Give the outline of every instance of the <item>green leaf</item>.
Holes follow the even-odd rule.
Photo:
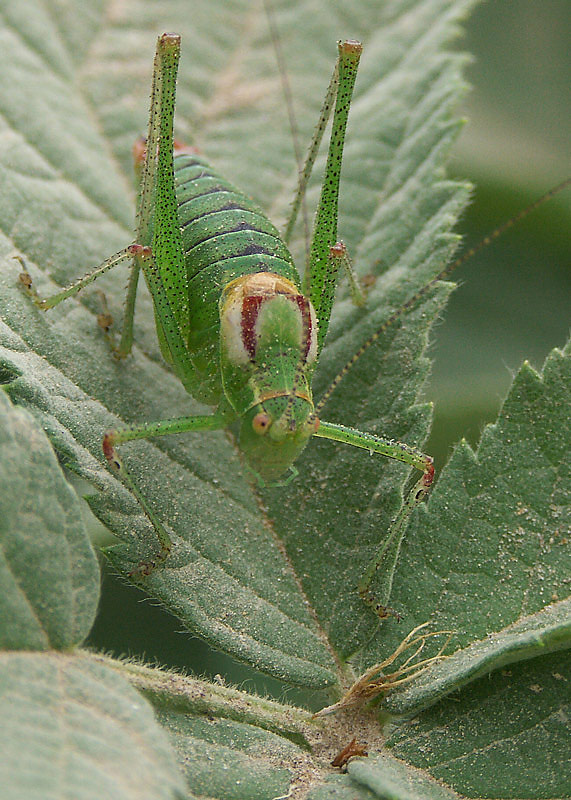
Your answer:
[[[377,796],[365,786],[357,784],[347,776],[330,776],[325,784],[314,790],[308,796],[309,800],[374,800]]]
[[[154,720],[152,709],[122,678],[108,668],[77,657],[52,654],[11,654],[0,654],[0,713],[2,718],[0,776],[3,799],[8,800],[43,800],[48,797],[71,797],[81,800],[97,796],[117,800],[139,799],[168,800],[185,798],[184,784],[164,733]]]
[[[4,649],[66,649],[83,641],[93,624],[99,595],[99,571],[96,557],[92,549],[83,525],[77,496],[63,476],[49,441],[32,416],[24,410],[13,408],[5,394],[0,392],[0,541],[0,646]]]
[[[387,754],[364,760],[353,761],[348,768],[348,773],[353,785],[368,789],[374,798],[391,798],[391,800],[454,800],[458,795],[438,782],[429,778],[423,771],[413,769]]]
[[[106,657],[96,658],[119,671],[156,706],[158,719],[166,730],[180,758],[192,797],[233,798],[264,800],[287,794],[292,785],[309,786],[318,779],[323,767],[311,751],[314,746],[323,750],[331,746],[327,736],[323,738],[323,723],[314,721],[307,711],[225,685],[223,680],[211,685],[206,681],[130,662],[118,662]]]
[[[493,673],[482,678],[466,690],[451,696],[420,716],[416,724],[399,727],[387,743],[397,758],[406,760],[441,781],[470,797],[567,798],[571,776],[568,756],[569,674],[570,660],[568,652],[539,657]]]
[[[161,673],[162,691],[146,688],[186,767],[190,793],[258,797],[287,794],[288,779],[315,797],[443,796],[455,791],[491,796],[552,796],[559,791],[556,773],[539,790],[533,758],[540,746],[541,722],[552,725],[548,744],[557,756],[563,682],[558,678],[562,655],[534,656],[568,646],[564,576],[569,566],[563,551],[564,463],[570,449],[562,355],[554,353],[541,377],[524,367],[497,427],[486,431],[478,455],[462,444],[425,510],[416,514],[401,549],[399,563],[383,580],[394,585],[390,604],[405,617],[405,625],[378,621],[355,594],[357,580],[387,532],[409,478],[405,467],[324,441],[311,442],[298,464],[300,476],[287,486],[257,493],[237,454],[232,432],[172,437],[127,445],[121,451],[134,479],[174,537],[174,552],[164,566],[138,584],[180,619],[187,629],[253,667],[307,689],[328,688],[336,698],[361,670],[387,657],[413,626],[433,618],[433,629],[454,628],[453,656],[390,696],[381,710],[397,761],[384,751],[378,721],[364,712],[309,722],[307,712],[279,710],[243,693],[223,694],[219,687]],[[184,38],[177,109],[178,136],[197,145],[215,166],[260,201],[276,221],[285,219],[297,173],[267,20],[257,2],[217,0],[202,4],[145,2],[112,9],[73,1],[65,15],[31,0],[4,6],[0,34],[0,136],[1,377],[11,398],[30,412],[46,431],[63,464],[94,486],[91,507],[121,541],[108,555],[123,575],[156,549],[156,536],[131,494],[109,473],[100,449],[106,428],[206,411],[187,395],[159,356],[149,296],[143,291],[138,301],[135,351],[127,361],[115,362],[95,322],[102,301],[95,289],[42,315],[17,288],[18,256],[23,256],[40,294],[66,284],[132,239],[134,194],[129,148],[145,127],[154,38],[162,30],[179,30]],[[387,318],[440,270],[457,243],[451,228],[467,197],[467,187],[445,179],[444,161],[459,128],[451,110],[464,87],[459,73],[465,59],[446,50],[471,2],[447,0],[360,0],[353,5],[284,0],[275,11],[303,143],[309,139],[334,59],[337,36],[363,38],[365,50],[351,114],[342,180],[340,232],[371,287],[365,310],[354,309],[342,284],[314,386],[316,398]],[[451,287],[437,285],[368,348],[325,405],[322,417],[423,446],[431,410],[418,399],[429,367],[425,352],[431,327]],[[499,688],[508,663],[514,682],[504,683],[508,746],[485,776],[485,753],[504,729],[488,670]],[[355,736],[369,749],[370,759],[349,762],[349,774],[329,780],[331,758]],[[546,689],[530,745],[518,750],[534,699],[524,689],[541,660],[533,684]],[[120,318],[126,278],[120,270],[99,281],[115,317]],[[425,763],[414,735],[421,729],[436,740],[434,760]],[[140,749],[126,778],[135,781],[147,766],[147,751]],[[303,743],[291,733],[287,715],[304,718]],[[22,697],[34,696],[34,674],[22,672]],[[79,686],[91,674],[88,660],[73,665]],[[308,193],[310,210],[319,186],[321,158]],[[425,709],[415,721],[395,721],[395,715]],[[46,656],[37,671],[52,676],[53,656]],[[27,501],[36,512],[41,489],[39,481]],[[293,248],[303,264],[302,225]],[[73,645],[86,632],[86,621],[74,628]],[[517,784],[508,775],[508,764],[518,764]],[[115,665],[137,685],[134,669]],[[481,727],[467,728],[463,708]],[[163,792],[179,785],[164,778]],[[39,738],[29,751],[43,753]]]
[[[229,720],[202,717],[164,712],[157,718],[165,726],[185,768],[185,774],[188,786],[196,795],[229,800],[270,800],[288,793],[292,773],[285,767],[299,756],[299,748],[280,737],[257,727]],[[222,762],[224,769],[219,769]]]
[[[340,226],[365,271],[372,271],[382,242],[392,242],[376,271],[381,273],[364,314],[342,301],[332,322],[331,337],[316,382],[317,392],[389,313],[439,269],[452,241],[447,232],[466,194],[441,178],[441,164],[457,128],[449,113],[461,84],[457,73],[463,59],[439,52],[470,3],[441,0],[423,4],[415,13],[364,3],[346,33],[365,38],[366,53],[354,106],[353,145],[349,140],[345,176],[346,210],[342,210]],[[227,435],[209,434],[144,442],[124,448],[129,468],[156,512],[173,533],[176,550],[166,566],[143,581],[145,589],[212,644],[277,677],[307,686],[328,686],[338,680],[332,650],[322,632],[330,613],[314,590],[309,608],[298,579],[323,582],[323,561],[299,560],[299,547],[279,521],[269,526]],[[125,146],[143,127],[154,36],[140,32],[128,40],[110,25],[87,58],[55,33],[48,53],[38,40],[39,18],[22,20],[27,32],[22,39],[5,30],[5,69],[18,71],[3,96],[4,113],[16,134],[5,181],[27,215],[39,217],[36,227],[5,222],[4,230],[14,230],[3,251],[19,248],[41,291],[50,291],[36,269],[42,267],[60,284],[77,276],[78,263],[93,264],[126,241],[128,167]],[[152,316],[145,299],[136,320],[138,349],[125,364],[115,364],[94,324],[97,294],[85,292],[90,311],[73,300],[43,316],[15,289],[17,262],[4,271],[5,319],[11,331],[3,358],[6,367],[22,376],[9,387],[13,399],[33,410],[69,466],[100,491],[89,501],[99,517],[127,544],[109,556],[124,573],[155,549],[155,534],[133,498],[103,467],[100,446],[102,432],[108,427],[188,413],[198,406],[184,393],[157,354]],[[276,211],[294,178],[291,160],[280,157],[290,134],[278,117],[271,132],[259,122],[268,110],[261,100],[281,105],[272,46],[264,16],[251,18],[244,59],[214,68],[205,84],[200,68],[205,46],[175,12],[173,27],[183,32],[183,58],[179,83],[178,120],[185,136],[184,119],[196,121],[195,138],[222,168]],[[427,408],[413,407],[428,365],[423,358],[427,327],[441,303],[436,294],[409,317],[404,341],[389,334],[387,348],[371,348],[361,369],[385,362],[385,375],[375,387],[379,394],[393,381],[394,369],[387,362],[410,350],[407,369],[378,406],[342,416],[340,420],[420,442],[427,427]],[[311,129],[334,54],[335,14],[317,31],[313,12],[301,2],[291,16],[278,19],[296,96],[303,88],[300,119],[304,132]],[[331,643],[345,655],[363,645],[377,625],[355,595],[353,579],[341,564],[336,578],[346,604],[357,609],[363,625],[343,648],[344,624],[331,628]],[[379,515],[360,553],[367,553],[395,510],[406,471],[378,461],[385,489],[378,496]],[[337,473],[315,476],[318,484],[328,483],[318,498],[318,512],[334,522],[345,500],[333,502],[334,485],[344,478],[346,466]],[[293,489],[268,498],[269,507],[293,501],[312,486],[310,454]],[[123,276],[118,273],[101,282],[113,309],[121,303]],[[301,29],[319,43],[307,60],[296,57]],[[347,387],[354,398],[365,392],[359,367],[335,400],[342,403]],[[361,195],[359,221],[351,203],[351,188],[368,179],[370,186]],[[360,491],[362,508],[377,494],[377,480],[370,478]],[[253,175],[238,174],[256,151],[256,187],[249,186]],[[207,43],[212,48],[234,46],[214,28]],[[31,121],[45,113],[50,123],[43,138]],[[76,24],[90,28],[94,19],[79,9]],[[89,127],[85,108],[98,112],[100,125]],[[237,161],[232,139],[239,135],[246,145]],[[237,81],[245,94],[235,98],[225,82]],[[116,71],[131,71],[137,79],[116,81]],[[312,75],[316,92],[307,93],[306,75]],[[314,531],[323,527],[322,519],[309,517]],[[152,5],[146,5],[148,27],[152,27]],[[369,472],[368,459],[359,454],[363,471]],[[79,84],[71,78],[80,67],[83,80]],[[126,106],[138,108],[138,115],[122,113]],[[191,101],[202,113],[187,113]],[[354,573],[363,564],[363,557],[354,560]]]
[[[542,611],[520,620],[513,625],[457,651],[445,660],[438,663],[409,687],[387,698],[384,706],[396,715],[415,713],[479,677],[509,664],[560,650],[569,649],[571,641],[571,598],[548,606]]]
[[[568,406],[571,395],[571,344],[564,351],[554,350],[547,360],[541,376],[525,363],[516,377],[496,424],[486,427],[476,454],[465,442],[458,446],[429,500],[410,526],[395,579],[393,598],[396,608],[414,609],[422,596],[426,609],[421,618],[414,612],[417,623],[431,618],[440,629],[453,630],[455,647],[480,643],[464,650],[448,665],[438,668],[453,678],[460,686],[472,672],[476,676],[486,663],[497,666],[571,644],[567,603],[551,603],[568,597],[569,554],[566,534],[569,529],[570,483]],[[421,689],[411,705],[429,703],[437,684]],[[387,630],[385,647],[397,646],[402,634]]]

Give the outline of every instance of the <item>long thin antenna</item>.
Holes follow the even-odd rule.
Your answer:
[[[271,38],[275,53],[288,118],[298,175],[302,173],[304,164],[298,125],[293,102],[293,98],[278,28],[276,23],[274,10],[270,0],[264,0],[264,4]],[[306,203],[303,196],[302,201],[302,216],[304,232],[304,239],[307,251],[309,247],[310,229]]]
[[[495,229],[440,272],[387,318],[383,323],[361,346],[334,379],[320,400],[315,409],[317,415],[324,406],[338,385],[363,354],[378,340],[381,335],[433,288],[435,284],[447,278],[458,268],[516,224],[534,211],[555,195],[571,185],[571,176],[550,190]]]

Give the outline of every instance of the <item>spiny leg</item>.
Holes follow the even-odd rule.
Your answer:
[[[148,248],[153,242],[155,223],[154,204],[156,200],[158,177],[165,164],[159,164],[159,142],[170,121],[172,143],[172,114],[174,110],[174,87],[180,42],[180,36],[172,34],[166,34],[159,38],[154,65],[151,95],[151,106],[145,158],[142,170],[136,218],[136,235],[135,242],[110,257],[83,277],[51,296],[39,297],[28,271],[21,272],[19,279],[24,289],[38,307],[46,311],[73,296],[112,268],[127,260],[132,260],[120,345],[113,349],[118,356],[125,357],[132,348],[134,309],[141,261],[138,257],[141,247]],[[169,120],[169,102],[172,106]],[[164,120],[165,112],[167,117],[166,126]],[[172,144],[170,156],[172,164]]]
[[[130,260],[132,264],[125,307],[124,320],[120,344],[116,347],[113,343],[109,330],[114,321],[107,310],[106,301],[103,301],[104,312],[98,316],[98,325],[103,329],[113,351],[118,357],[125,357],[130,351],[133,339],[133,318],[139,270],[140,269],[137,257],[141,244],[133,243],[114,254],[81,278],[52,295],[41,297],[36,290],[31,277],[27,270],[22,271],[19,276],[19,280],[26,293],[41,310],[48,310],[76,295],[83,289],[116,266]]]
[[[138,272],[142,269],[153,300],[160,349],[166,360],[171,363],[186,389],[191,393],[193,372],[189,367],[187,343],[190,332],[190,323],[187,275],[175,186],[173,149],[174,145],[173,126],[176,95],[176,81],[180,51],[180,36],[176,34],[164,34],[158,38],[154,66],[148,136],[146,142],[137,217],[137,234],[142,243],[131,246],[136,257],[127,301],[133,300]],[[131,307],[127,305],[127,318],[132,320]],[[138,143],[139,161],[141,147]],[[130,329],[125,329],[127,337]]]
[[[308,184],[319,150],[326,127],[334,107],[336,116],[333,125],[328,162],[324,181],[337,181],[337,189],[333,188],[333,195],[338,194],[339,182],[339,168],[336,175],[331,175],[331,167],[335,159],[340,167],[347,117],[362,46],[359,42],[352,41],[338,42],[339,54],[326,93],[305,161],[302,166],[297,124],[294,111],[292,95],[272,5],[267,0],[264,4],[282,83],[282,88],[292,136],[296,163],[298,168],[298,182],[290,213],[283,236],[286,245],[290,241],[299,211],[303,206],[303,218],[306,246],[306,271],[311,272],[306,212],[304,200]],[[327,261],[326,274],[336,276],[340,265],[344,268],[349,279],[352,297],[356,305],[364,305],[365,298],[358,281],[345,245],[341,242],[336,242],[336,205],[333,210],[335,234],[331,238]],[[315,225],[321,224],[321,220],[317,220]],[[341,101],[336,103],[337,96]]]
[[[118,264],[129,259],[133,259],[134,254],[130,245],[107,259],[95,269],[65,288],[54,294],[47,297],[43,297],[39,296],[32,282],[32,278],[27,271],[20,272],[19,279],[25,291],[39,308],[46,310],[54,307],[63,301],[74,295]]]
[[[164,34],[158,39],[156,52],[153,89],[157,90],[157,97],[153,98],[149,128],[149,135],[140,203],[141,224],[146,226],[139,231],[143,244],[150,244],[168,305],[164,312],[175,321],[181,340],[187,342],[190,331],[188,288],[186,282],[187,271],[178,211],[174,177],[173,138],[173,124],[176,95],[176,79],[180,54],[180,36],[176,34]],[[152,241],[146,241],[152,234]],[[155,294],[152,288],[153,300]]]
[[[392,458],[396,458],[423,470],[423,475],[407,496],[391,527],[388,535],[369,565],[359,583],[358,590],[365,603],[371,607],[381,618],[387,615],[386,603],[389,597],[392,583],[392,578],[401,541],[413,511],[425,498],[433,481],[434,471],[431,458],[414,449],[412,461],[401,455],[412,449],[401,443],[381,440],[394,449],[393,453],[383,450],[370,449]],[[448,278],[451,273],[508,229],[556,194],[571,185],[571,178],[568,178],[493,231],[453,262],[445,267],[431,280],[388,317],[382,325],[364,342],[334,379],[316,406],[314,411],[318,415],[339,384],[364,353],[407,311],[418,303],[437,283]],[[371,586],[376,574],[382,569],[385,576],[380,602],[371,591]],[[337,437],[328,437],[366,448],[368,444],[362,444]],[[320,430],[316,435],[325,435],[326,423],[322,422]]]
[[[368,450],[405,463],[422,471],[422,476],[408,494],[390,528],[389,533],[366,569],[358,585],[358,592],[364,602],[382,619],[390,615],[387,605],[391,590],[393,577],[401,542],[413,510],[422,502],[428,493],[434,478],[434,468],[432,458],[418,450],[403,443],[340,425],[322,421],[314,435]],[[370,590],[373,580],[381,568],[383,569],[383,583],[377,595]]]
[[[309,297],[315,309],[318,320],[318,347],[321,351],[327,331],[334,298],[339,260],[331,258],[330,250],[337,241],[338,199],[342,157],[349,110],[356,78],[362,47],[358,41],[339,42],[338,77],[338,86],[326,167],[314,227],[308,267],[304,276],[303,287],[304,294]]]
[[[217,430],[224,428],[229,423],[228,414],[216,412],[211,415],[190,416],[165,420],[109,431],[104,436],[102,448],[109,465],[135,497],[154,528],[159,541],[159,549],[151,558],[142,562],[131,572],[129,576],[148,576],[161,564],[166,560],[172,549],[172,539],[127,471],[116,449],[117,445],[139,439],[146,439],[156,436],[189,432]]]
[[[188,353],[186,345],[189,331],[188,295],[185,266],[174,181],[173,146],[173,122],[175,103],[177,69],[180,52],[180,37],[175,34],[165,34],[158,39],[154,70],[150,118],[137,219],[137,233],[144,244],[132,245],[137,271],[142,269],[152,296],[162,353],[171,363],[186,389],[193,389],[189,384]],[[137,575],[148,575],[167,558],[172,546],[170,537],[129,475],[116,451],[116,446],[122,442],[174,433],[220,429],[228,425],[230,412],[217,412],[212,415],[187,417],[148,424],[110,432],[104,438],[103,449],[109,464],[135,496],[154,527],[159,540],[159,550],[153,558],[142,563],[132,574]]]
[[[136,243],[144,247],[149,247],[153,244],[156,196],[159,171],[159,146],[161,142],[161,125],[165,104],[172,103],[172,109],[169,117],[170,123],[170,136],[168,128],[162,150],[170,146],[172,164],[172,117],[174,113],[174,92],[180,47],[180,36],[172,34],[165,34],[158,38],[153,67],[149,119],[146,141],[137,140],[133,148],[133,152],[136,174],[140,174],[139,192],[136,215]],[[144,264],[137,258],[132,265],[129,277],[120,343],[116,351],[119,356],[126,356],[132,348],[135,304],[140,270]]]
[[[294,108],[279,36],[275,22],[273,9],[270,3],[265,2],[267,16],[282,81],[282,88],[289,119],[298,171],[298,182],[290,213],[283,236],[284,242],[289,243],[299,211],[303,204],[308,184],[331,113],[335,106],[335,113],[324,183],[328,182],[332,190],[325,192],[325,209],[319,209],[314,231],[314,239],[327,214],[333,226],[328,251],[320,248],[321,268],[323,268],[323,258],[326,252],[325,274],[332,277],[333,291],[339,269],[342,265],[348,277],[354,303],[360,306],[365,304],[365,297],[354,270],[344,242],[336,241],[337,229],[337,201],[341,162],[347,118],[362,47],[359,42],[349,41],[338,43],[339,54],[326,93],[305,161],[302,167]],[[306,271],[310,277],[317,265],[312,264],[309,250],[306,213],[303,205],[306,248]],[[306,293],[310,284],[311,276],[305,284]],[[333,200],[333,205],[329,210],[329,200]],[[331,312],[330,307],[326,312],[328,318]]]

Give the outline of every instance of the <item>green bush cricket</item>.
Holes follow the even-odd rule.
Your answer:
[[[130,351],[138,272],[142,268],[153,299],[161,352],[192,397],[217,406],[213,414],[158,421],[106,433],[103,450],[111,467],[133,492],[156,530],[161,548],[133,572],[145,576],[168,557],[172,546],[170,537],[123,466],[115,447],[126,441],[179,432],[218,430],[240,419],[240,447],[249,466],[264,480],[273,481],[286,473],[313,435],[359,447],[409,464],[422,472],[394,521],[390,538],[400,537],[414,508],[425,498],[434,477],[432,458],[404,444],[318,419],[319,410],[346,371],[342,372],[317,406],[312,400],[311,381],[331,315],[339,266],[349,266],[344,249],[337,241],[337,202],[345,128],[361,47],[355,42],[342,43],[336,70],[298,192],[301,197],[330,109],[335,105],[327,165],[305,277],[302,284],[287,248],[272,225],[252,201],[217,175],[197,154],[176,145],[173,159],[173,123],[176,75],[180,45],[179,36],[167,34],[159,38],[154,72],[148,136],[142,174],[135,242],[103,263],[95,271],[52,297],[35,300],[43,308],[53,307],[123,260],[133,260],[123,331],[117,354],[123,356]],[[371,583],[383,555],[377,552],[359,584],[359,594],[382,618],[388,611],[370,592]],[[423,291],[450,272],[454,264],[438,275]],[[355,355],[346,370],[372,342],[372,338]],[[404,309],[400,309],[383,327],[390,325]],[[419,300],[416,294],[404,308]]]

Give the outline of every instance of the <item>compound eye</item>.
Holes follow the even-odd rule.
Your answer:
[[[265,434],[269,430],[271,423],[271,418],[267,413],[263,412],[258,412],[254,417],[252,421],[252,425],[253,429],[256,433],[261,435]]]

